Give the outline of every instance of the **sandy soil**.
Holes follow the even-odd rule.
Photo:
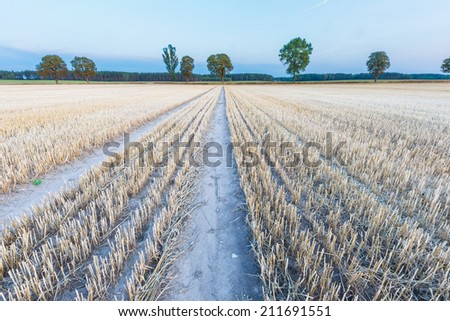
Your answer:
[[[191,215],[184,232],[185,238],[181,241],[180,248],[181,255],[172,268],[173,279],[169,283],[166,295],[161,299],[166,300],[258,300],[262,299],[262,284],[259,278],[259,269],[251,249],[251,232],[245,220],[245,213],[239,206],[245,204],[245,196],[240,188],[238,174],[235,167],[226,167],[225,157],[217,158],[223,162],[217,168],[205,167],[199,180],[199,193],[194,202],[201,204]],[[226,113],[226,104],[223,89],[221,98],[215,110],[207,140],[221,143],[225,147],[230,141],[230,135]]]
[[[81,157],[75,161],[60,167],[56,170],[49,173],[41,177],[42,184],[38,186],[30,184],[19,186],[12,194],[0,194],[0,228],[9,221],[9,217],[15,217],[24,213],[29,215],[32,205],[42,203],[46,200],[48,195],[53,193],[58,192],[75,184],[81,176],[94,166],[99,166],[105,158],[101,147],[92,152],[86,153]],[[175,108],[161,116],[129,133],[130,135],[130,142],[137,141],[156,126],[186,106],[193,101],[199,98],[203,94]],[[119,136],[113,141],[122,144],[116,152],[122,151],[124,146],[123,141],[123,136]],[[111,147],[109,151],[115,151]]]

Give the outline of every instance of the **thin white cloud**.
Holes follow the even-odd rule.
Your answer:
[[[326,4],[326,3],[330,1],[328,0],[323,0],[323,1],[315,5],[308,9],[306,10],[311,10]]]
[[[330,1],[328,0],[324,0],[320,2],[300,12],[300,14],[305,13],[311,11],[328,3]]]

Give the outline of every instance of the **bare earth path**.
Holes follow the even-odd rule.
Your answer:
[[[220,143],[224,149],[224,157],[209,159],[212,161],[221,160],[220,167],[205,167],[199,180],[199,191],[195,203],[202,205],[192,212],[186,229],[183,233],[186,237],[181,243],[180,247],[181,255],[171,268],[174,278],[169,284],[167,292],[162,300],[262,300],[262,284],[259,278],[259,269],[251,249],[251,232],[245,220],[245,212],[238,208],[245,203],[245,198],[240,188],[238,174],[235,167],[227,167],[225,160],[225,150],[230,141],[230,133],[226,113],[226,103],[223,89],[220,100],[215,110],[209,132],[208,141]],[[214,152],[214,148],[210,148],[210,152]]]
[[[14,217],[24,213],[28,213],[32,205],[42,203],[48,194],[59,192],[63,187],[67,187],[76,183],[82,175],[94,166],[98,166],[106,157],[103,152],[102,146],[91,152],[85,152],[83,156],[76,160],[68,164],[60,166],[54,171],[50,172],[42,177],[42,184],[38,186],[33,186],[32,184],[22,185],[14,192],[10,194],[0,194],[0,227],[7,222],[9,217]],[[156,126],[206,93],[205,92],[174,108],[146,124],[130,132],[130,142],[137,141]],[[119,143],[121,148],[110,148],[109,150],[115,152],[119,152],[123,150],[123,136],[115,138],[114,142]]]

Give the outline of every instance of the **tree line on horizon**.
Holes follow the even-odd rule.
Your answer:
[[[194,74],[195,62],[193,58],[187,55],[182,57],[180,62],[174,46],[170,44],[163,49],[162,58],[167,70],[168,77],[162,73],[137,73],[115,72],[100,72],[104,81],[178,81],[182,80],[189,81],[203,81],[209,77]],[[91,79],[99,80],[96,64],[91,58],[75,56],[71,62],[72,70],[68,69],[64,60],[59,55],[45,55],[36,67],[36,73],[41,78],[55,80],[56,84],[62,79],[67,79],[69,75],[75,79],[84,79],[88,84]],[[292,76],[292,81],[296,82],[299,75],[306,69],[310,62],[310,57],[313,51],[312,45],[302,38],[298,37],[291,40],[281,48],[278,55],[281,62],[286,68],[286,72]],[[226,77],[234,68],[229,56],[224,53],[210,55],[207,59],[207,66],[213,81],[215,76],[223,82],[227,79]],[[372,75],[375,82],[391,67],[390,59],[386,52],[378,51],[370,54],[366,64],[368,72]],[[270,81],[275,79],[269,75],[252,73],[254,74],[240,74],[236,77],[231,76],[231,80]],[[441,68],[442,73],[450,73],[450,57],[443,61]],[[112,80],[115,78],[122,73],[122,80]],[[0,79],[7,73],[0,71]],[[334,80],[341,80],[336,76],[343,74],[335,74]],[[175,70],[180,66],[179,73]],[[404,74],[392,73],[400,76]],[[305,80],[304,76],[299,80]],[[281,77],[277,79],[286,80]],[[328,80],[326,76],[323,80]]]
[[[36,67],[37,74],[42,78],[50,78],[55,80],[56,84],[62,79],[68,76],[69,70],[64,60],[59,55],[47,55],[42,57],[41,61]],[[222,53],[210,55],[207,60],[207,67],[212,76],[219,77],[223,83],[226,75],[231,72],[234,68],[228,55]],[[72,69],[72,73],[74,77],[84,79],[88,84],[92,77],[96,76],[97,70],[95,62],[87,57],[76,57],[71,61]],[[176,70],[179,64],[179,59],[176,53],[176,48],[170,44],[163,49],[162,58],[168,73],[172,81],[177,81]],[[184,80],[188,81],[192,80],[195,66],[193,57],[188,56],[183,56],[181,60],[180,72]]]
[[[90,81],[95,82],[171,82],[172,78],[168,72],[132,72],[110,71],[97,71],[96,76],[90,77]],[[373,75],[368,73],[346,74],[348,73],[326,73],[322,74],[308,73],[303,73],[297,76],[297,81],[339,81],[343,80],[352,81],[356,81],[373,79]],[[225,76],[224,82],[237,81],[260,82],[292,82],[292,77],[275,77],[269,74],[249,73],[231,73]],[[379,76],[379,79],[386,80],[450,80],[450,75],[436,74],[407,74],[392,72],[387,72]],[[36,80],[41,79],[36,70],[10,71],[0,70],[0,80]],[[196,74],[194,73],[189,82],[220,82],[220,79],[210,74]],[[69,70],[67,76],[59,80],[72,81],[81,79],[74,76],[73,72]],[[183,75],[179,72],[175,72],[176,82],[181,82],[184,80]]]

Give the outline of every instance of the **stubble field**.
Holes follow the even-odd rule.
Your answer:
[[[450,300],[450,83],[396,84],[277,85],[229,85],[223,86],[175,85],[3,86],[0,91],[0,220],[0,299],[11,300],[327,300]],[[109,141],[119,141],[125,132],[131,133],[141,145],[118,150],[115,159],[102,155],[102,146]],[[205,150],[200,147],[210,143],[223,151],[209,162],[205,161]],[[165,166],[157,166],[142,156],[149,154],[164,162]],[[32,185],[37,178],[43,184]]]

